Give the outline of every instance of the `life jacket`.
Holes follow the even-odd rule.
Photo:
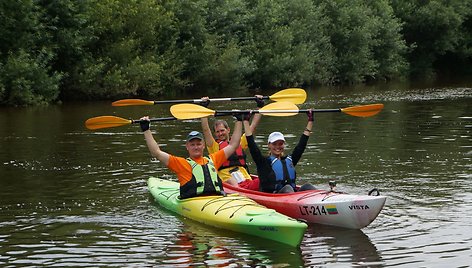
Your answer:
[[[289,184],[295,189],[296,185],[295,183],[296,177],[296,173],[295,168],[292,161],[291,156],[281,159],[277,158],[273,156],[269,156],[270,162],[271,160],[271,165],[276,177],[275,191],[279,191],[285,185]]]
[[[246,155],[244,151],[241,146],[242,145],[239,145],[234,153],[220,166],[219,170],[224,169],[230,167],[240,166],[245,168],[248,170],[246,159]],[[229,145],[229,141],[218,141],[219,147],[220,150],[224,148]]]
[[[207,157],[203,157],[208,160],[208,163],[204,165],[200,165],[190,158],[186,159],[192,168],[192,178],[186,183],[180,187],[180,198],[183,199],[197,196],[202,195],[219,195],[223,194],[222,189],[222,183],[217,174],[217,171],[211,159]]]

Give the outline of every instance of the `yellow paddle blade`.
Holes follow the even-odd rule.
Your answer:
[[[301,104],[305,102],[307,96],[305,90],[304,90],[300,88],[289,88],[280,91],[268,97],[272,100],[275,101],[281,101],[290,102],[294,104]]]
[[[85,124],[86,128],[91,129],[89,130],[94,130],[98,129],[116,127],[131,124],[133,120],[130,120],[114,116],[98,116],[100,117],[89,118],[91,119],[86,120]]]
[[[373,116],[377,114],[384,108],[384,104],[368,104],[370,105],[365,105],[349,107],[340,109],[342,112],[353,116],[362,117],[368,117]]]
[[[213,115],[216,113],[212,110],[207,108],[200,105],[184,103],[185,104],[180,104],[172,105],[170,109],[171,114],[178,119],[184,120],[187,119],[192,119],[201,118]]]
[[[153,105],[154,103],[153,101],[149,101],[140,99],[124,99],[113,102],[112,101],[112,106],[129,106],[146,105]]]
[[[260,113],[264,115],[275,116],[283,117],[284,116],[292,116],[298,114],[299,110],[297,106],[294,103],[290,102],[282,101],[280,102],[274,102],[267,105],[266,105],[258,110],[259,112]]]

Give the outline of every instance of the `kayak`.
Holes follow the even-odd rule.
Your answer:
[[[299,246],[303,238],[304,233],[308,226],[306,224],[279,213],[272,209],[267,208],[244,196],[238,194],[207,196],[202,196],[184,199],[179,199],[179,183],[152,177],[148,179],[148,187],[151,194],[160,205],[167,209],[183,216],[208,225],[237,232],[243,233],[276,241],[295,247]]]
[[[360,229],[369,225],[378,216],[384,205],[386,200],[386,196],[360,195],[354,195],[332,190],[311,190],[288,193],[268,193],[250,190],[224,183],[224,189],[226,193],[236,193],[247,196],[258,203],[295,219],[301,220],[308,223],[312,223],[335,226],[353,229]]]

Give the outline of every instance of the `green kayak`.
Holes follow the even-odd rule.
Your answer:
[[[148,187],[152,195],[159,204],[167,209],[186,217],[202,223],[220,228],[264,238],[287,244],[294,247],[299,246],[303,238],[307,225],[275,211],[260,205],[248,198],[237,194],[233,194],[225,196],[203,196],[179,200],[179,183],[152,177],[148,181]]]

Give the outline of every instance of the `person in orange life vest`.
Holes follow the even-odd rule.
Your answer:
[[[236,150],[218,170],[218,174],[222,181],[235,186],[258,191],[259,189],[259,178],[252,179],[248,169],[246,156],[247,142],[244,134],[241,138],[240,144]],[[226,121],[220,120],[215,121],[213,128],[216,139],[212,135],[207,118],[202,118],[201,120],[203,132],[205,139],[207,148],[210,153],[220,150],[221,148],[225,148],[230,141],[230,129]],[[257,112],[253,117],[250,127],[252,132],[254,132],[261,119],[262,115]],[[263,95],[255,95],[255,100],[259,109],[264,106]],[[208,97],[204,97],[201,99],[205,100],[201,105],[206,107],[209,103]],[[251,117],[251,114],[246,114],[245,117]]]
[[[252,132],[248,123],[244,122],[245,133],[249,148],[252,158],[256,165],[260,183],[260,190],[264,192],[275,193],[282,193],[307,190],[315,189],[315,187],[309,183],[307,183],[298,188],[296,185],[296,174],[295,167],[300,159],[306,147],[313,126],[314,116],[313,112],[310,108],[307,113],[308,117],[308,121],[298,143],[290,155],[284,155],[285,145],[285,139],[282,133],[278,132],[272,132],[268,138],[268,142],[269,156],[263,155],[255,142]]]
[[[188,158],[174,156],[161,150],[150,129],[150,124],[149,117],[145,116],[140,119],[140,125],[143,132],[146,143],[151,155],[160,161],[176,174],[180,184],[180,199],[188,198],[200,195],[217,195],[224,194],[221,180],[217,177],[217,169],[234,153],[240,142],[240,138],[242,134],[242,114],[233,115],[239,120],[235,123],[233,136],[228,146],[209,155],[209,157],[204,157],[203,153],[205,146],[203,134],[197,131],[193,131],[188,134],[185,145],[188,152]]]

